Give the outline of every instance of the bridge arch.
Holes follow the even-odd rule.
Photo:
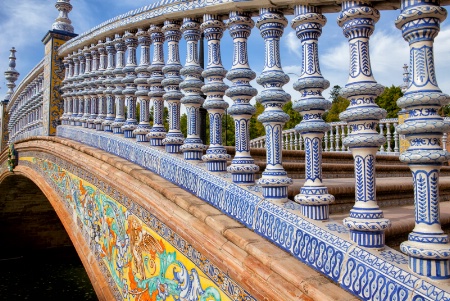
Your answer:
[[[64,206],[61,198],[55,190],[40,173],[27,166],[20,165],[15,168],[14,173],[6,172],[0,173],[0,189],[2,196],[7,194],[4,189],[8,182],[15,179],[19,179],[27,185],[32,184],[31,187],[36,193],[36,189],[40,192],[42,197],[46,199],[44,203],[47,202],[53,209],[60,222],[59,224],[48,220],[52,226],[57,226],[61,225],[64,227],[52,232],[52,235],[60,235],[59,241],[54,244],[60,245],[65,243],[63,235],[66,234],[75,248],[80,259],[88,275],[96,293],[100,300],[107,300],[113,296],[108,287],[106,279],[99,267],[93,260],[93,255],[90,251],[86,242],[82,237],[80,232],[73,218]],[[34,246],[41,247],[43,243]],[[32,243],[39,244],[37,241]],[[30,247],[30,244],[25,245]]]

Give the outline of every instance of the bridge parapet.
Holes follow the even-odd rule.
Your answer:
[[[443,295],[450,300],[449,289],[444,283],[432,284],[429,280],[450,280],[449,249],[447,240],[438,235],[442,245],[438,246],[433,235],[428,242],[415,234],[409,238],[427,246],[427,254],[408,245],[409,258],[384,247],[384,230],[390,225],[378,208],[375,197],[375,153],[377,149],[398,152],[398,133],[395,120],[383,120],[384,114],[374,103],[374,96],[381,91],[381,86],[376,84],[370,67],[369,38],[379,17],[378,8],[397,8],[398,4],[380,1],[345,1],[341,4],[318,1],[316,7],[305,5],[303,1],[234,1],[230,0],[188,1],[169,0],[156,3],[114,18],[73,39],[57,49],[66,67],[65,79],[62,83],[64,113],[58,135],[110,152],[151,170],[216,207],[334,280],[359,297],[369,299],[382,295],[395,296],[420,294],[425,299]],[[280,131],[287,117],[280,109],[291,97],[281,89],[289,79],[282,71],[279,54],[279,41],[286,23],[285,14],[295,13],[294,24],[303,43],[304,73],[296,88],[304,92],[298,108],[306,118],[297,131],[307,137],[305,178],[309,181],[301,191],[301,198],[292,201],[287,198],[287,186],[291,183],[282,167],[282,145],[297,145],[298,133]],[[421,141],[412,138],[415,134],[432,133],[433,126],[423,129],[415,123],[418,113],[424,115],[428,106],[432,106],[432,115],[437,120],[436,138],[448,129],[447,123],[436,114],[438,106],[445,104],[448,98],[439,91],[435,82],[432,58],[432,42],[438,31],[438,24],[445,19],[445,9],[436,1],[404,1],[399,24],[407,27],[406,37],[425,34],[428,65],[419,60],[411,67],[413,73],[428,74],[436,93],[402,105],[414,114],[406,133],[415,144],[410,151],[445,158],[449,156],[434,137],[425,148],[420,148]],[[321,95],[326,84],[319,71],[317,44],[324,21],[323,13],[341,9],[340,24],[349,40],[351,59],[350,81],[344,91],[352,100],[351,107],[342,115],[349,122],[332,124],[330,132],[320,117],[329,104]],[[355,199],[359,200],[352,215],[351,231],[356,235],[353,242],[342,224],[328,220],[328,205],[333,198],[322,184],[321,173],[322,135],[325,150],[365,152],[370,148],[370,156],[355,156]],[[260,16],[257,24],[266,43],[265,70],[257,79],[264,89],[257,98],[266,108],[260,119],[266,128],[267,168],[263,179],[256,184],[254,175],[258,168],[250,154],[249,120],[255,109],[248,103],[258,92],[249,84],[256,74],[248,65],[247,39],[254,25],[251,16]],[[434,232],[443,233],[438,220],[437,185],[438,174],[434,173],[429,186],[415,181],[415,191],[422,189],[421,208],[416,208],[418,228],[432,217]],[[225,107],[224,94],[232,98],[234,103],[230,110],[235,122],[236,154],[226,174],[224,168],[228,156],[222,151],[220,122]],[[201,90],[207,95],[206,107],[217,119],[210,123],[211,142],[217,149],[209,148],[207,156],[201,157],[204,146],[198,139]],[[155,102],[153,128],[136,134],[136,96],[146,108],[148,97]],[[228,28],[233,40],[233,66],[227,73],[220,62],[220,41],[224,27]],[[210,83],[204,86],[200,79],[198,44],[200,30],[209,31],[208,58],[210,63],[203,73]],[[135,32],[142,36],[149,36],[155,52],[154,60],[150,63],[146,54],[137,65]],[[188,111],[188,136],[185,140],[180,131],[180,99]],[[19,121],[19,129],[12,128],[12,143],[35,133]],[[179,45],[183,31],[188,48],[187,60],[184,69],[180,62]],[[433,21],[433,33],[428,35],[408,22],[427,21]],[[169,107],[169,130],[167,135],[163,120],[163,99]],[[44,128],[38,135],[48,135],[54,123],[50,120],[43,120]],[[430,92],[417,85],[410,84],[415,96]],[[358,289],[373,280],[377,283],[368,294]],[[23,115],[27,104],[13,115],[14,125]],[[145,54],[150,44],[141,39],[138,45]],[[149,123],[148,114],[141,114],[141,128]],[[234,84],[227,90],[222,81],[225,75]],[[168,44],[167,59],[164,67],[163,42]],[[91,60],[97,58],[97,51],[105,61],[101,65]],[[416,286],[429,287],[426,293],[415,291]],[[394,292],[382,292],[386,285],[395,287]],[[415,275],[404,265],[408,258]],[[356,207],[364,202],[364,215]],[[125,101],[129,119],[125,121]],[[388,141],[385,147],[384,140],[384,127]],[[430,100],[434,95],[438,95],[439,101]],[[296,139],[285,140],[286,134]],[[103,107],[106,100],[107,117]],[[200,158],[208,162],[208,169]],[[184,151],[184,160],[178,153]]]

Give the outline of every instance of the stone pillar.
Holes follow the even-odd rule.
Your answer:
[[[249,13],[236,11],[230,12],[227,24],[230,34],[233,39],[233,62],[231,70],[227,73],[226,78],[233,83],[231,87],[226,90],[226,96],[230,97],[234,102],[228,112],[233,117],[235,124],[235,156],[232,161],[232,163],[227,169],[232,175],[233,182],[239,184],[244,184],[249,185],[254,184],[254,175],[259,169],[250,154],[249,140],[249,121],[251,117],[255,112],[255,108],[248,102],[257,94],[257,90],[251,86],[249,82],[256,77],[255,71],[251,70],[248,61],[247,40],[251,33],[254,23]]]
[[[15,81],[16,82],[20,74],[15,70],[16,64],[16,59],[15,54],[16,50],[13,46],[10,51],[9,61],[8,68],[4,73],[7,84],[8,91],[7,92],[4,99],[0,103],[0,153],[8,147],[9,133],[8,129],[9,117],[6,108],[14,91],[15,85],[16,87]]]
[[[91,114],[91,95],[90,80],[92,65],[92,57],[90,49],[86,45],[82,51],[85,61],[85,71],[82,76],[83,80],[82,84],[83,90],[82,94],[84,101],[84,110],[83,115],[81,118],[82,127],[88,128],[88,120]]]
[[[291,96],[282,89],[285,84],[289,82],[289,77],[284,73],[281,65],[280,52],[280,39],[288,22],[283,13],[273,8],[262,8],[256,24],[265,42],[265,65],[263,71],[257,79],[257,83],[263,86],[263,91],[256,97],[256,101],[262,104],[265,109],[263,113],[258,116],[258,121],[263,123],[265,128],[266,136],[267,161],[266,168],[258,182],[263,188],[263,194],[264,198],[282,202],[287,202],[288,185],[292,184],[292,179],[287,177],[287,173],[282,166],[282,133],[284,124],[289,120],[289,116],[282,109],[283,105],[291,100]]]
[[[78,111],[75,120],[75,125],[78,126],[82,126],[82,118],[84,114],[84,108],[85,104],[83,94],[84,94],[84,90],[83,83],[84,79],[83,77],[85,70],[85,58],[82,54],[82,50],[80,48],[77,53],[76,52],[79,63],[79,71],[78,76],[77,76],[75,85],[76,91],[76,96],[78,99]]]
[[[137,128],[136,111],[136,95],[137,87],[134,82],[136,78],[136,74],[135,69],[137,66],[136,56],[137,40],[133,32],[127,31],[123,37],[125,44],[127,48],[127,61],[126,66],[122,69],[126,76],[122,81],[126,86],[122,93],[125,95],[125,102],[127,106],[127,118],[125,124],[121,127],[125,138],[135,138],[135,134],[132,132]]]
[[[376,82],[372,73],[369,54],[369,37],[373,33],[375,24],[380,18],[378,10],[374,9],[370,3],[361,1],[343,1],[341,13],[338,18],[338,24],[343,28],[343,32],[349,43],[350,57],[350,66],[348,83],[341,91],[341,96],[348,99],[350,103],[349,107],[339,115],[340,119],[347,122],[353,131],[343,140],[344,145],[350,149],[355,161],[355,204],[350,213],[350,217],[344,219],[344,225],[350,229],[351,239],[360,246],[371,248],[384,248],[384,232],[390,225],[390,220],[384,219],[383,212],[379,209],[376,199],[375,167],[376,153],[380,145],[385,143],[385,137],[377,132],[378,121],[386,116],[386,111],[378,107],[375,102],[375,98],[384,91],[384,87]]]
[[[70,95],[72,99],[72,115],[69,119],[70,125],[75,126],[76,124],[76,116],[77,118],[79,104],[77,94],[77,90],[76,85],[79,72],[79,61],[77,56],[74,53],[69,56],[69,59],[71,56],[72,60],[73,68],[73,73],[69,80],[70,80],[70,86],[69,84],[70,91],[71,89]]]
[[[163,96],[164,100],[167,101],[169,109],[169,131],[163,141],[166,151],[170,153],[177,153],[180,151],[180,147],[183,143],[184,137],[180,130],[180,99],[184,96],[180,91],[179,84],[183,81],[179,74],[182,67],[180,63],[179,48],[179,42],[181,38],[180,21],[176,20],[169,20],[164,22],[164,25],[162,29],[168,42],[168,57],[166,66],[162,69],[166,77],[162,82],[166,92]]]
[[[114,42],[108,36],[105,42],[107,54],[108,54],[107,59],[107,68],[104,74],[107,78],[102,82],[106,86],[106,90],[104,92],[106,96],[106,104],[107,114],[104,122],[102,123],[104,131],[112,132],[112,124],[115,119],[115,99],[113,93],[115,87],[113,81],[115,77],[114,74],[116,58],[116,50],[114,46]]]
[[[201,28],[207,41],[208,52],[208,63],[206,69],[202,72],[202,76],[206,79],[206,83],[202,88],[202,92],[206,94],[206,100],[202,107],[208,110],[210,125],[210,142],[209,147],[202,159],[207,162],[207,167],[210,172],[219,172],[226,171],[227,161],[231,156],[227,154],[226,150],[223,146],[222,137],[222,119],[225,111],[229,105],[223,98],[225,92],[228,86],[222,82],[226,74],[221,60],[220,41],[223,36],[225,25],[220,17],[216,15],[205,14]]]
[[[65,74],[64,78],[62,82],[62,86],[61,91],[63,91],[62,97],[63,99],[63,110],[64,108],[63,114],[60,119],[61,119],[61,124],[63,125],[68,125],[69,113],[70,115],[72,110],[73,109],[69,108],[69,103],[71,102],[71,98],[69,95],[68,82],[70,69],[69,66],[69,61],[67,57],[63,60],[65,70]]]
[[[97,93],[98,105],[98,113],[96,118],[94,121],[96,131],[103,131],[103,123],[106,117],[106,96],[104,93],[106,89],[104,82],[106,79],[106,75],[104,74],[106,70],[107,64],[107,54],[106,50],[105,45],[102,40],[98,40],[97,48],[99,55],[99,67],[96,73],[97,77],[95,83],[97,88],[95,93]]]
[[[115,34],[114,45],[117,52],[116,57],[116,66],[112,73],[116,76],[112,81],[115,88],[112,92],[114,96],[115,102],[116,113],[114,121],[111,126],[114,134],[123,134],[122,126],[125,124],[125,97],[123,93],[125,86],[122,81],[125,77],[124,69],[125,67],[125,53],[126,47],[120,34]]]
[[[153,146],[163,146],[163,140],[166,136],[166,131],[164,127],[163,117],[164,101],[163,97],[164,93],[164,89],[162,85],[164,78],[163,70],[164,64],[164,53],[163,44],[165,39],[164,34],[161,30],[160,26],[151,25],[148,31],[153,45],[153,57],[151,65],[148,67],[148,71],[151,72],[151,76],[148,80],[148,84],[150,85],[150,90],[148,93],[151,102],[153,102],[153,125],[150,132],[147,136],[150,140],[150,144]]]
[[[292,26],[296,31],[297,37],[301,40],[303,57],[302,62],[302,69],[300,77],[294,85],[294,89],[300,92],[301,98],[293,103],[293,109],[301,113],[303,117],[301,123],[296,126],[296,131],[300,133],[304,140],[305,148],[305,183],[300,190],[300,194],[296,195],[295,201],[301,204],[302,214],[309,218],[317,220],[325,220],[329,218],[329,204],[334,201],[334,197],[328,193],[327,188],[323,185],[322,178],[322,140],[324,133],[329,131],[331,128],[322,118],[323,113],[331,107],[331,103],[325,99],[322,95],[323,90],[329,88],[329,81],[325,80],[320,72],[318,53],[318,39],[322,32],[322,28],[326,23],[326,17],[321,14],[321,8],[307,5],[297,5],[295,8],[295,17],[292,21]]]
[[[204,101],[201,91],[201,87],[205,84],[200,80],[203,69],[201,68],[199,63],[198,42],[201,36],[200,27],[200,20],[193,18],[184,18],[181,30],[187,43],[187,49],[186,62],[184,68],[181,69],[181,75],[185,77],[184,81],[180,83],[180,87],[183,91],[185,95],[181,100],[181,103],[185,106],[187,114],[187,136],[183,144],[180,148],[184,155],[184,160],[201,160],[203,151],[206,147],[200,138],[200,121],[199,110]]]
[[[92,57],[90,77],[90,92],[91,104],[90,115],[87,121],[88,123],[88,128],[95,129],[95,121],[98,115],[99,99],[97,93],[97,83],[99,72],[98,74],[99,66],[99,53],[97,49],[95,44],[91,44],[91,57]]]
[[[49,31],[42,40],[45,46],[44,65],[43,99],[43,123],[44,127],[43,135],[56,135],[56,128],[60,121],[59,119],[63,112],[63,107],[61,103],[62,98],[60,94],[62,82],[64,75],[64,65],[61,58],[58,57],[57,53],[57,49],[70,39],[76,36],[73,32],[73,27],[67,26],[65,30],[60,28]],[[68,5],[71,7],[69,1],[65,4],[56,4],[57,10],[69,12]],[[63,19],[59,18],[57,20],[61,21]]]
[[[135,94],[137,96],[137,100],[140,104],[140,120],[138,125],[134,132],[137,142],[148,142],[149,140],[146,135],[150,132],[149,117],[149,98],[148,94],[150,87],[148,83],[148,79],[150,76],[150,72],[147,70],[149,66],[150,62],[150,47],[151,41],[150,36],[147,30],[140,28],[137,33],[138,42],[140,46],[140,53],[141,53],[139,65],[135,70],[137,77],[134,82],[137,86],[137,90]]]
[[[443,162],[447,161],[450,157],[449,153],[441,148],[440,141],[443,133],[449,132],[450,126],[438,113],[439,109],[450,102],[450,96],[441,92],[436,81],[433,52],[434,39],[439,32],[441,22],[445,20],[447,14],[446,10],[439,5],[439,1],[433,0],[428,1],[418,0],[408,1],[402,0],[402,11],[396,22],[396,26],[401,29],[404,38],[410,45],[411,81],[403,97],[397,100],[397,105],[409,112],[409,116],[404,123],[396,127],[399,133],[405,135],[410,144],[409,148],[401,154],[400,160],[408,164],[412,172],[414,187],[415,211],[415,226],[407,241],[401,244],[401,250],[409,256],[409,266],[412,271],[420,275],[439,280],[450,278],[450,247],[448,235],[443,232],[440,224],[439,199],[439,173]]]

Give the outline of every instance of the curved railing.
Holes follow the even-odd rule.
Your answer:
[[[43,92],[44,70],[44,60],[41,60],[25,77],[19,85],[12,96],[8,104],[7,109],[9,112],[9,125],[8,123],[9,139],[10,143],[33,136],[38,136],[43,135]]]
[[[324,137],[322,140],[323,151],[340,152],[349,152],[348,148],[344,146],[343,140],[346,138],[351,129],[348,127],[347,122],[333,122],[329,123],[330,127],[329,131],[325,132]],[[394,154],[399,154],[399,136],[396,130],[398,123],[398,119],[394,118],[388,119],[381,119],[379,123],[379,132],[382,133],[386,140],[385,144],[380,146],[379,153]],[[282,131],[283,139],[283,150],[304,150],[304,143],[302,135],[294,129],[290,129]],[[264,148],[266,143],[266,136],[262,136],[257,138],[250,140],[250,147],[255,148]]]
[[[374,99],[384,88],[374,81],[370,67],[368,40],[380,13],[373,7],[392,9],[393,3],[380,1],[368,2],[344,1],[342,5],[320,1],[311,6],[302,1],[273,0],[251,1],[212,0],[187,1],[166,0],[116,17],[71,40],[59,48],[58,53],[65,65],[65,77],[62,85],[64,108],[57,134],[110,152],[149,169],[208,202],[341,284],[346,289],[364,299],[399,299],[403,296],[415,294],[434,299],[450,298],[448,287],[440,283],[429,283],[428,278],[441,280],[450,278],[448,241],[439,235],[438,206],[437,198],[438,168],[433,160],[445,160],[447,155],[436,147],[447,126],[436,113],[437,101],[428,112],[437,127],[429,136],[424,135],[423,125],[411,118],[401,127],[395,119],[383,119],[385,112],[379,109]],[[412,150],[403,159],[414,168],[433,163],[433,172],[417,171],[417,183],[422,183],[416,223],[433,224],[409,238],[424,248],[423,254],[408,248],[407,257],[384,246],[384,230],[391,225],[376,204],[375,151],[398,153],[399,136],[402,132],[412,143]],[[350,83],[345,87],[343,96],[350,99],[350,106],[340,117],[352,125],[352,136],[346,122],[324,124],[322,114],[330,105],[320,94],[329,84],[320,73],[316,44],[325,21],[322,13],[340,10],[339,22],[352,48]],[[343,139],[355,155],[355,207],[343,224],[330,220],[328,206],[334,199],[322,182],[321,151],[347,151]],[[303,71],[294,87],[303,96],[292,106],[304,115],[299,135],[292,130],[281,132],[287,118],[280,108],[291,98],[282,88],[289,81],[280,64],[280,39],[288,22],[284,13],[296,15],[291,23],[301,43],[309,72]],[[42,87],[24,89],[21,84],[19,95],[11,104],[11,142],[33,134],[28,125],[28,105],[41,97]],[[305,184],[293,201],[287,198],[288,187],[292,182],[283,167],[281,151],[283,149],[305,149]],[[257,76],[248,63],[247,39],[253,30],[257,14],[256,26],[265,42],[264,71],[256,78],[263,90],[259,93],[249,83]],[[423,11],[415,15],[416,2],[404,0],[399,26],[414,15],[415,22],[423,13],[435,23],[444,19],[444,13],[435,0],[423,1]],[[234,104],[227,110],[235,122],[236,152],[232,161],[222,144],[222,116],[229,105],[224,101],[224,94],[232,99]],[[266,109],[257,119],[264,124],[268,137],[249,140],[249,121],[255,110],[249,103],[254,96]],[[233,64],[227,72],[221,61],[220,40],[227,29],[233,40]],[[199,136],[199,110],[202,106],[208,110],[210,123],[209,147],[204,145]],[[267,148],[266,169],[259,180],[254,180],[259,169],[250,154],[250,146]],[[203,71],[199,59],[199,41],[203,32],[208,48],[208,63]],[[414,103],[416,115],[428,109],[425,102],[436,96],[440,106],[446,102],[446,96],[434,95],[419,103]],[[180,131],[180,106],[185,105],[188,121],[187,138]],[[187,45],[186,64],[181,65],[179,44],[183,37]],[[428,33],[417,24],[407,38]],[[169,129],[164,128],[163,111],[165,103],[169,110]],[[149,108],[151,102],[154,108],[153,127],[149,125]],[[352,76],[357,68],[363,68],[361,78]],[[140,104],[140,122],[136,117],[137,102]],[[432,44],[425,47],[430,53],[426,56],[432,59]],[[428,63],[429,73],[434,75],[434,64]],[[430,187],[426,188],[422,177],[427,177]],[[429,93],[419,86],[414,92]],[[225,77],[231,82],[230,87],[224,84]],[[373,282],[368,292],[362,288]],[[424,137],[411,137],[416,131]],[[424,287],[424,292],[418,292],[417,287]],[[405,265],[409,260],[412,272]]]

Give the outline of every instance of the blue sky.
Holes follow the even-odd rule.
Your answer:
[[[3,3],[0,12],[0,73],[7,69],[9,50],[13,45],[17,50],[17,69],[21,75],[17,83],[42,59],[44,50],[41,40],[51,26],[58,14],[54,6],[55,0],[14,0]],[[409,62],[409,52],[408,45],[401,36],[401,31],[396,28],[394,22],[400,11],[381,11],[381,17],[371,38],[370,50],[372,66],[376,81],[386,86],[398,85],[402,83],[403,64]],[[336,85],[344,86],[347,81],[348,73],[348,47],[347,42],[336,22],[337,14],[326,14],[328,21],[319,42],[319,57],[323,76],[330,81],[331,86]],[[69,16],[75,28],[75,32],[79,34],[93,27],[110,18],[151,3],[151,0],[132,0],[128,1],[106,0],[72,0],[73,9]],[[437,78],[440,87],[445,93],[450,94],[450,53],[448,47],[450,43],[450,21],[446,20],[441,26],[441,31],[435,42],[435,59]],[[289,24],[282,39],[281,46],[282,62],[285,72],[300,74],[301,57],[300,43]],[[264,65],[264,45],[258,29],[255,27],[249,39],[249,63],[258,75],[263,69]],[[232,52],[232,47],[230,35],[226,31],[222,43],[222,55],[223,63],[226,69],[231,68]],[[284,87],[296,100],[296,92],[292,87],[292,82],[297,79],[295,75],[291,75],[291,82]],[[5,81],[2,77],[0,81],[0,95],[4,95],[6,91]],[[184,46],[180,50],[183,65],[185,57]],[[253,86],[259,90],[262,88],[254,82]],[[328,90],[323,94],[328,97]],[[293,16],[287,16],[290,21]],[[182,39],[181,44],[186,43]]]

